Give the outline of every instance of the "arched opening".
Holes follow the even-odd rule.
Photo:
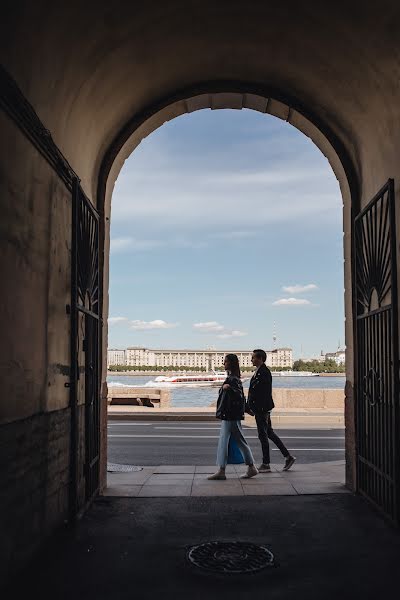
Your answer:
[[[274,91],[274,97],[271,97],[271,90],[264,90],[264,96],[258,86],[227,83],[216,83],[196,87],[197,94],[192,96],[193,90],[186,90],[174,97],[159,103],[131,121],[123,128],[106,154],[100,169],[98,192],[98,206],[104,206],[105,229],[104,234],[105,247],[104,292],[105,301],[103,314],[107,314],[108,282],[109,223],[112,190],[117,177],[125,161],[145,137],[164,123],[178,116],[209,108],[213,110],[224,109],[250,109],[279,118],[293,126],[310,138],[327,158],[338,180],[343,200],[344,262],[346,288],[345,292],[347,367],[347,395],[353,386],[354,379],[351,271],[351,216],[354,205],[358,203],[358,186],[354,168],[351,161],[340,142],[323,124],[312,122],[309,114],[299,103]],[[354,484],[354,440],[351,434],[347,437],[347,483],[351,488]],[[106,363],[107,339],[103,338],[103,382],[106,377]],[[347,413],[347,419],[351,421],[352,415]],[[103,421],[107,417],[103,413]]]
[[[252,372],[250,349],[265,345],[274,381],[274,424],[296,451],[298,464],[337,462],[343,458],[341,417],[337,414],[321,415],[321,411],[343,411],[344,377],[280,378],[278,369],[291,370],[292,362],[283,362],[284,347],[294,346],[296,335],[288,330],[287,320],[295,329],[305,320],[311,327],[304,330],[302,358],[317,357],[322,347],[328,352],[326,337],[314,352],[306,348],[310,336],[315,335],[312,319],[318,319],[322,330],[332,321],[338,325],[329,343],[333,351],[339,337],[343,341],[344,320],[333,316],[335,302],[343,308],[343,293],[341,199],[337,183],[327,161],[310,140],[286,122],[261,112],[224,110],[189,113],[163,125],[133,152],[123,167],[112,200],[110,314],[110,346],[128,357],[128,374],[109,373],[109,397],[114,397],[109,426],[109,459],[112,464],[125,461],[134,465],[204,467],[214,464],[218,422],[193,422],[194,418],[211,420],[216,411],[207,407],[215,402],[218,388],[162,384],[172,400],[168,422],[159,422],[158,409],[147,411],[148,420],[157,419],[151,424],[135,423],[135,408],[131,408],[133,423],[121,422],[113,406],[123,401],[120,385],[130,394],[158,389],[158,368],[165,367],[171,376],[192,366],[189,382],[197,368],[206,369],[206,355],[213,369],[221,370],[224,352],[238,350],[246,393]],[[319,293],[300,292],[297,306],[283,306],[285,293],[275,279],[296,279],[296,271],[316,277],[323,290],[330,284],[331,296],[324,299],[324,309],[317,307]],[[285,431],[289,415],[278,415],[284,407],[305,411],[307,404],[312,413],[308,424],[303,415],[296,430]],[[230,254],[239,276],[229,298],[223,273],[232,273],[225,255]],[[254,421],[243,424],[258,461],[260,451]],[[171,422],[175,409],[196,408],[200,414],[185,414],[188,423]],[[250,313],[257,312],[260,334],[249,341]],[[334,229],[338,238],[317,248],[316,235],[331,236]],[[275,354],[271,354],[273,319],[277,319],[278,341]],[[235,297],[249,287],[258,291],[243,304]],[[330,275],[318,271],[316,255],[325,256],[325,269]],[[239,331],[210,332],[225,322]],[[214,295],[226,295],[226,308],[224,312]],[[207,334],[207,324],[195,320],[218,320]],[[108,475],[109,486],[124,477]],[[309,260],[308,271],[300,255],[303,249]],[[316,198],[313,210],[307,207],[307,197]],[[187,323],[188,304],[193,312],[192,324]],[[327,425],[339,424],[336,431],[326,432]],[[235,152],[222,143],[228,137],[230,147],[243,149]],[[309,430],[321,418],[320,431]],[[150,477],[142,493],[158,479]],[[297,249],[290,259],[286,252],[289,247]],[[300,358],[300,343],[294,350],[295,358]],[[215,352],[204,353],[207,346],[215,346]],[[281,462],[272,447],[274,463]],[[236,181],[227,192],[228,179]],[[295,398],[293,387],[303,389]],[[140,418],[145,418],[147,412],[140,408]],[[263,293],[260,289],[259,280],[265,282]],[[126,418],[131,410],[124,406]],[[156,317],[168,322],[153,322]],[[309,447],[313,436],[315,449]],[[291,212],[299,215],[294,222]],[[136,323],[129,319],[146,319]]]

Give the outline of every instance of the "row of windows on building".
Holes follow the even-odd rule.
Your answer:
[[[252,367],[251,359],[252,351],[234,350],[159,350],[149,349],[142,347],[130,347],[126,349],[109,349],[107,366],[124,365],[141,367],[145,366],[170,367],[196,367],[208,369],[219,369],[223,367],[223,361],[226,354],[233,353],[238,355],[239,361],[241,367]],[[266,365],[270,366],[291,368],[293,364],[292,348],[279,348],[270,351],[266,351],[267,357]]]

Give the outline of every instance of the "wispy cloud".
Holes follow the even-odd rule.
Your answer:
[[[196,331],[209,334],[210,333],[216,334],[216,338],[225,339],[235,337],[243,337],[247,335],[247,332],[235,329],[231,329],[227,328],[223,325],[215,321],[209,322],[202,322],[193,324],[193,327]]]
[[[256,236],[256,231],[239,231],[231,230],[233,231],[218,232],[211,234],[210,237],[214,239],[233,240],[245,239]]]
[[[219,332],[224,330],[224,326],[215,321],[210,321],[212,322],[202,322],[193,324],[193,328],[198,331],[205,333],[208,333],[213,332],[211,333]]]
[[[296,285],[286,286],[282,287],[282,290],[287,293],[292,294],[298,294],[310,292],[318,290],[318,286],[315,284],[309,284],[305,285],[295,284]]]
[[[208,244],[203,240],[195,240],[183,237],[182,235],[171,239],[141,239],[130,237],[123,237],[111,239],[110,247],[111,253],[147,252],[147,251],[158,250],[164,247],[173,248],[186,248],[201,249],[207,247]]]
[[[254,140],[244,151],[237,142],[229,153],[217,147],[204,152],[204,148],[191,147],[188,153],[186,145],[178,148],[170,147],[161,134],[147,139],[152,148],[151,160],[145,145],[141,145],[128,161],[116,183],[112,204],[112,227],[124,227],[128,219],[137,228],[142,223],[151,223],[152,230],[165,234],[172,227],[176,233],[189,230],[209,233],[212,224],[223,223],[224,229],[231,229],[230,238],[247,236],[254,228],[255,222],[259,228],[272,223],[307,221],[318,221],[323,214],[331,227],[340,223],[341,196],[338,184],[325,158],[321,156],[309,158],[305,142],[300,144],[292,137],[281,147],[276,139],[273,144],[264,138],[258,149],[254,151]],[[118,232],[121,237],[125,237],[125,233]]]
[[[157,319],[152,321],[134,320],[130,320],[129,318],[121,316],[111,317],[108,320],[108,324],[112,326],[112,325],[123,324],[127,325],[130,329],[139,330],[164,329],[170,329],[178,326],[178,323],[169,323],[163,320],[159,320]]]
[[[178,325],[177,323],[169,323],[162,320],[145,321],[139,320],[133,320],[128,322],[131,329],[138,330],[166,329],[176,328]]]
[[[125,323],[129,321],[128,318],[119,316],[115,317],[109,317],[108,319],[108,323],[109,325],[113,325],[121,323]]]
[[[301,299],[292,297],[290,298],[284,298],[277,300],[273,303],[273,305],[278,306],[300,306],[311,305],[310,301],[306,299]]]
[[[300,169],[296,168],[289,170],[280,168],[268,169],[261,169],[248,171],[236,172],[228,171],[208,176],[206,183],[224,185],[241,185],[250,186],[267,185],[274,186],[283,184],[288,185],[294,183],[298,184],[302,182],[306,182],[312,179],[323,177],[325,174],[323,169],[309,168],[303,168]]]
[[[244,337],[248,335],[247,332],[242,331],[238,330],[230,330],[232,331],[227,331],[223,333],[217,335],[218,338],[223,339],[231,338],[236,337]]]
[[[111,239],[110,246],[110,251],[113,253],[120,253],[130,251],[146,251],[158,248],[163,245],[163,242],[159,240],[145,239],[138,239],[131,237],[120,237]]]

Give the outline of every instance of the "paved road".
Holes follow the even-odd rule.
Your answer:
[[[214,465],[219,431],[219,423],[197,422],[132,422],[110,421],[108,425],[108,460],[115,463],[141,465]],[[335,461],[344,459],[344,428],[306,429],[275,429],[300,463]],[[251,446],[257,463],[262,459],[256,429],[244,425],[245,435]],[[271,442],[272,453],[271,462],[276,463],[281,462],[283,458]]]

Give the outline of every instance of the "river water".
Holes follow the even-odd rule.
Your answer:
[[[166,384],[162,385],[171,391],[171,406],[176,407],[201,407],[213,405],[216,401],[218,394],[218,387],[177,387]],[[279,388],[322,389],[344,389],[345,381],[345,377],[340,376],[336,377],[273,377],[273,387]],[[126,376],[110,375],[106,378],[109,384],[129,386],[133,386],[160,387],[160,383],[154,382],[154,377],[146,376]],[[248,388],[249,383],[249,379],[243,382],[244,388]]]

